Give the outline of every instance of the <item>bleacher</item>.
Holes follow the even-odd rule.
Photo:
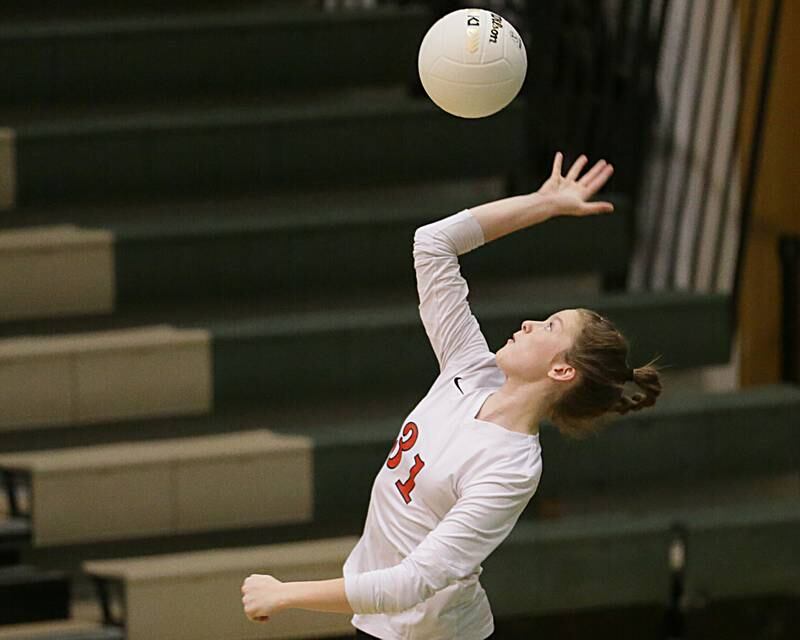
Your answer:
[[[418,317],[411,248],[415,227],[505,194],[529,165],[528,118],[534,106],[523,96],[501,114],[478,122],[453,119],[408,89],[418,44],[432,17],[422,5],[322,12],[317,3],[296,1],[176,2],[63,3],[11,1],[0,12],[0,319],[0,463],[5,499],[0,506],[0,640],[112,640],[348,637],[348,616],[291,611],[263,626],[244,617],[238,586],[252,572],[294,580],[340,577],[342,563],[362,528],[372,482],[403,420],[437,375],[436,362]],[[654,409],[617,419],[600,437],[570,443],[543,425],[543,483],[510,538],[486,561],[483,580],[499,625],[504,621],[666,603],[669,587],[667,549],[675,522],[685,527],[691,544],[686,586],[712,603],[757,596],[800,597],[800,459],[797,432],[800,390],[790,384],[720,391],[697,387],[704,368],[728,365],[734,338],[727,297],[720,294],[629,292],[604,285],[625,273],[636,233],[628,194],[611,192],[617,213],[583,220],[554,220],[461,257],[473,307],[493,351],[527,318],[541,318],[561,308],[585,306],[609,316],[632,342],[632,364],[663,353],[665,391]]]

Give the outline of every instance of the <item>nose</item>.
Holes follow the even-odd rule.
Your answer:
[[[521,329],[525,332],[529,332],[533,330],[535,326],[535,322],[530,320],[523,321]]]

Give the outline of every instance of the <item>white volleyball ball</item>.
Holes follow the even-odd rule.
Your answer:
[[[422,85],[433,102],[448,113],[465,118],[478,118],[488,116],[501,110],[515,98],[523,84],[527,69],[526,51],[521,36],[511,24],[496,13],[482,9],[460,9],[443,16],[428,30],[419,48],[418,69]]]

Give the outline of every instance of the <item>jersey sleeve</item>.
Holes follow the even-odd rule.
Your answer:
[[[413,551],[398,564],[389,568],[345,575],[345,593],[352,609],[356,614],[392,613],[406,610],[422,602],[454,581],[468,577],[478,570],[479,566],[510,533],[538,485],[539,473],[531,477],[518,474],[486,478],[473,483],[467,487],[451,509],[442,520]]]
[[[467,283],[461,274],[457,256],[472,250],[484,244],[485,240],[481,226],[469,211],[465,210],[416,229],[414,237],[413,254],[419,300],[420,316],[441,370],[452,363],[466,362],[486,354],[490,350],[467,300],[469,291]]]

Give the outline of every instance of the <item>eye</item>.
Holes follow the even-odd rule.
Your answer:
[[[547,326],[551,331],[554,324],[554,322],[553,321],[549,321],[546,326]]]

